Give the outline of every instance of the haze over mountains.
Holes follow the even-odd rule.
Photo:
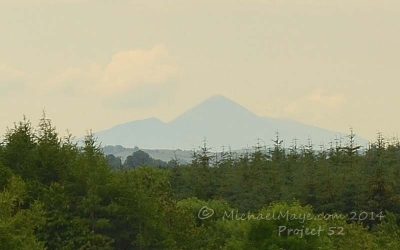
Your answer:
[[[286,146],[289,146],[296,137],[298,144],[307,144],[310,138],[315,145],[327,144],[337,138],[344,138],[344,134],[289,120],[271,118],[258,116],[242,106],[223,96],[213,96],[195,107],[187,111],[172,121],[167,123],[163,122],[156,118],[134,121],[116,126],[107,130],[95,133],[102,145],[119,145],[132,148],[136,146],[149,149],[195,149],[202,145],[205,138],[210,147],[215,150],[220,150],[222,146],[229,147],[233,149],[241,149],[255,145],[260,138],[267,146],[271,144],[271,140],[275,138],[277,131]],[[364,139],[357,138],[358,142],[363,146],[367,143]]]

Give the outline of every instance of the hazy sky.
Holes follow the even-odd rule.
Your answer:
[[[36,124],[44,108],[62,134],[67,128],[76,136],[83,135],[87,129],[101,130],[123,122],[152,117],[168,121],[210,96],[220,94],[227,96],[259,115],[292,119],[332,130],[346,132],[351,125],[359,135],[371,140],[379,130],[389,137],[400,133],[400,116],[397,109],[400,105],[400,1],[396,0],[219,0],[114,0],[0,0],[0,134],[25,114]]]

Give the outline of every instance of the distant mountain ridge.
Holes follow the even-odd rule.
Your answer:
[[[233,149],[240,149],[254,145],[259,138],[268,146],[273,138],[279,133],[280,138],[284,141],[286,146],[290,145],[295,138],[298,144],[307,144],[310,138],[315,145],[326,145],[337,138],[342,138],[346,136],[343,133],[331,131],[313,126],[294,121],[264,117],[261,117],[253,113],[244,107],[223,96],[213,96],[179,116],[171,122],[165,123],[156,118],[152,118],[121,124],[107,130],[99,132],[95,134],[103,145],[120,145],[130,148],[137,146],[141,148],[156,149],[183,149],[190,150],[198,148],[205,138],[210,147],[216,150],[220,150],[222,146],[229,147]],[[368,142],[361,138],[356,139],[363,146]]]

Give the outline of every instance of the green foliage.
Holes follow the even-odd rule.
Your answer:
[[[120,169],[122,167],[122,163],[121,158],[117,157],[113,156],[115,155],[109,154],[111,155],[107,155],[106,157],[108,164],[109,165],[114,168],[116,169]]]
[[[383,249],[391,250],[400,249],[400,228],[398,214],[396,217],[396,215],[392,213],[388,213],[386,216],[385,220],[377,227],[376,232],[376,242],[377,240],[379,246]]]
[[[22,122],[15,124],[13,129],[8,130],[5,136],[3,151],[2,156],[2,162],[8,167],[16,174],[26,179],[35,179],[35,169],[31,164],[36,161],[35,148],[36,147],[35,136],[30,122],[24,118]]]
[[[119,159],[104,156],[94,136],[90,133],[85,137],[83,146],[78,146],[70,135],[62,139],[44,115],[37,129],[32,128],[31,123],[25,119],[8,131],[0,145],[0,249],[10,250],[21,249],[202,249],[400,249],[400,182],[400,142],[389,143],[381,136],[364,151],[354,143],[354,132],[350,133],[348,142],[343,146],[338,142],[327,150],[315,150],[313,144],[298,147],[295,142],[289,149],[283,148],[279,135],[273,140],[274,145],[270,150],[257,145],[252,153],[234,154],[230,151],[214,155],[205,144],[195,155],[192,163],[185,165],[172,161],[170,167],[153,159],[144,152],[138,151],[128,158],[123,168]],[[338,218],[327,220],[288,220],[284,218],[265,220],[256,216],[284,212],[297,215],[340,214]],[[321,229],[320,235],[300,234],[301,229]]]
[[[0,162],[0,190],[3,190],[7,184],[12,175],[12,170],[5,166]]]
[[[328,226],[326,222],[321,220],[321,221],[297,219],[291,219],[292,215],[299,217],[306,215],[314,215],[310,206],[304,207],[297,203],[288,204],[284,203],[275,203],[260,211],[259,214],[266,215],[270,214],[276,216],[276,219],[266,220],[257,220],[251,221],[251,225],[246,249],[328,249],[332,249],[331,242],[328,236]],[[307,231],[311,232],[308,235]]]
[[[138,150],[134,152],[133,151],[132,155],[128,156],[124,163],[124,167],[127,168],[132,168],[149,166],[158,167],[164,167],[168,164],[160,160],[156,160],[152,158],[149,154],[141,150]]]
[[[31,204],[26,208],[22,208],[28,204],[24,204],[26,193],[26,185],[19,177],[12,177],[9,182],[6,189],[0,193],[0,249],[8,249],[35,250],[44,249],[44,243],[39,241],[38,240],[35,235],[35,230],[42,226],[44,221],[42,206],[38,201]]]

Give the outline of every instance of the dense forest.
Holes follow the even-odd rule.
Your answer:
[[[0,145],[0,249],[10,250],[17,249],[194,249],[386,249],[400,250],[400,142],[396,140],[388,141],[381,135],[365,149],[355,144],[353,132],[345,142],[333,142],[330,147],[315,149],[311,142],[303,146],[294,144],[285,149],[278,135],[273,141],[275,145],[268,150],[258,145],[250,152],[238,155],[227,152],[215,155],[208,150],[206,144],[194,154],[192,164],[182,165],[173,158],[167,165],[143,155],[139,160],[133,155],[123,164],[115,157],[105,156],[93,135],[86,135],[83,145],[77,144],[71,135],[62,138],[48,119],[44,116],[36,128],[25,119],[7,131]],[[158,167],[140,166],[140,160]]]

